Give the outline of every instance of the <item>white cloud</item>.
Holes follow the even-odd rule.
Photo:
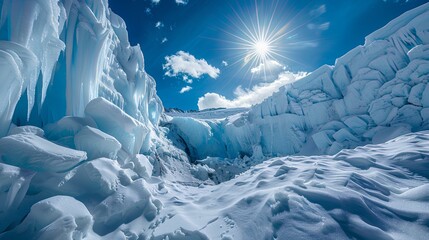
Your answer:
[[[269,60],[271,61],[266,61],[265,63],[261,63],[257,66],[252,68],[250,71],[253,75],[254,80],[255,79],[260,79],[266,82],[271,82],[276,80],[279,76],[279,74],[285,71],[286,67],[278,62],[274,60]]]
[[[330,22],[326,22],[324,23],[319,25],[319,29],[323,31],[327,30],[327,28],[328,30],[330,26]]]
[[[162,43],[164,43],[168,41],[169,40],[165,37],[164,37],[161,42]]]
[[[251,73],[254,74],[259,74],[276,70],[283,69],[283,71],[285,67],[281,64],[278,62],[274,60],[271,60],[264,63],[261,63],[257,66],[251,69]]]
[[[208,64],[206,60],[202,59],[197,59],[192,55],[188,53],[183,51],[178,51],[175,55],[167,56],[165,58],[166,62],[163,66],[163,69],[166,70],[165,75],[172,77],[175,77],[180,75],[184,75],[195,78],[199,78],[203,75],[206,74],[213,78],[217,78],[220,72],[219,69]]]
[[[179,92],[181,94],[182,94],[191,90],[193,88],[190,86],[186,86],[182,88]]]
[[[183,81],[189,84],[192,84],[193,83],[193,79],[188,77],[189,76],[185,75],[183,77]]]
[[[330,26],[330,22],[328,22],[320,23],[322,21],[318,21],[319,23],[311,23],[307,24],[307,28],[310,30],[316,30],[323,31],[328,30]],[[319,7],[310,11],[310,13],[309,13],[313,20],[320,17],[321,16],[326,13],[326,5],[320,5]]]
[[[281,87],[293,82],[307,75],[307,73],[303,72],[294,73],[289,71],[285,71],[279,75],[278,79],[273,82],[269,83],[262,83],[255,86],[250,89],[244,89],[240,86],[235,89],[234,93],[235,97],[232,99],[227,99],[226,97],[216,93],[207,93],[203,96],[198,99],[198,106],[199,110],[211,108],[227,108],[248,107],[260,103],[265,99],[273,94],[273,93],[278,91]]]
[[[159,29],[165,26],[164,25],[161,21],[158,21],[155,25],[155,27]]]
[[[318,30],[323,31],[328,30],[330,26],[330,22],[324,22],[326,23],[318,24],[311,23],[307,25],[307,28],[311,30]]]
[[[161,1],[159,0],[152,0],[152,3],[157,4]]]
[[[222,65],[226,67],[227,65],[228,67],[228,62],[226,61],[222,61]]]

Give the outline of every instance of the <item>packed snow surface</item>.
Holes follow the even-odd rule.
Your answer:
[[[384,144],[369,145],[351,150],[343,150],[333,156],[326,155],[309,157],[297,156],[273,158],[251,168],[234,179],[214,186],[204,185],[195,186],[166,182],[158,195],[164,206],[154,229],[148,229],[156,236],[175,236],[173,232],[179,236],[195,237],[194,239],[380,239],[427,239],[429,231],[429,181],[428,177],[429,157],[429,132],[421,132],[414,134],[405,135]]]
[[[57,145],[33,134],[17,134],[9,136],[0,139],[0,152],[1,162],[15,166],[36,171],[49,171],[58,172],[65,171],[77,165],[82,161],[87,159],[86,153],[81,151],[74,150]]]
[[[324,66],[299,81],[286,86],[262,103],[249,109],[221,109],[192,113],[172,112],[164,115],[162,104],[156,93],[154,80],[145,72],[143,54],[138,46],[130,46],[124,21],[109,9],[107,0],[0,0],[0,94],[4,100],[0,102],[0,240],[21,239],[167,239],[171,240],[190,239],[427,239],[429,232],[429,130],[429,91],[429,3],[404,14],[367,38],[364,46],[357,47],[338,60],[335,66]]]

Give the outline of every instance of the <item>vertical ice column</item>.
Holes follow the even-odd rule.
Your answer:
[[[0,3],[1,9],[0,29],[2,40],[13,42],[27,49],[36,56],[39,65],[37,67],[37,74],[26,75],[22,74],[23,81],[28,84],[27,90],[28,107],[27,119],[34,105],[36,83],[38,79],[38,72],[42,72],[42,79],[40,99],[39,105],[41,106],[45,99],[48,86],[52,77],[52,73],[60,53],[65,47],[64,43],[59,39],[59,32],[64,22],[59,20],[65,18],[64,15],[61,19],[60,15],[64,13],[58,0],[5,0]],[[11,109],[12,113],[15,109]]]
[[[14,58],[13,53],[6,52],[5,50],[0,49],[0,79],[2,87],[0,92],[2,99],[0,102],[0,137],[4,136],[7,134],[13,113],[22,91],[23,84],[24,82],[20,72],[20,69]]]
[[[85,107],[90,101],[98,96],[98,87],[101,80],[101,75],[106,64],[107,52],[111,33],[105,26],[106,17],[99,20],[85,3],[75,3],[72,6],[69,16],[67,38],[67,50],[66,54],[67,74],[67,114],[75,116],[83,116]]]

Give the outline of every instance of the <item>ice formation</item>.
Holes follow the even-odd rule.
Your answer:
[[[103,97],[123,110],[128,114],[151,128],[156,127],[163,108],[155,89],[155,82],[144,70],[144,58],[139,46],[130,46],[124,21],[109,9],[107,0],[90,0],[86,1],[70,0],[47,0],[25,1],[3,0],[0,4],[1,9],[0,28],[0,50],[2,79],[8,80],[4,84],[4,98],[10,100],[1,102],[0,136],[5,136],[10,126],[11,120],[19,125],[32,124],[41,126],[58,121],[66,115],[83,118],[86,105],[95,98]]]
[[[0,239],[302,239],[424,239],[429,233],[429,161],[429,132],[420,130],[429,129],[429,3],[401,16],[367,38],[365,45],[356,48],[338,60],[335,66],[324,66],[300,81],[285,87],[262,103],[249,109],[218,110],[195,113],[170,113],[164,116],[162,103],[156,94],[155,81],[144,71],[144,58],[139,46],[130,46],[124,21],[109,9],[107,0],[0,0],[0,78],[3,82],[0,92],[3,99],[0,103]],[[332,154],[328,155],[302,156],[310,154]],[[347,150],[368,143],[374,144]]]

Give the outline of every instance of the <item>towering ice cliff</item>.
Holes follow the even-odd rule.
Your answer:
[[[267,156],[273,156],[295,154],[334,154],[342,149],[355,147],[367,143],[379,143],[405,133],[429,128],[429,3],[400,16],[381,29],[368,36],[364,45],[355,48],[336,61],[335,66],[323,66],[304,78],[284,87],[260,104],[253,106],[249,112],[222,120],[198,120],[176,117],[169,122],[174,133],[184,140],[183,148],[188,150],[193,158],[202,159],[209,156],[234,158],[245,155],[249,156],[262,153]],[[186,130],[192,128],[192,133]]]
[[[154,79],[145,72],[143,54],[138,46],[130,46],[125,22],[109,9],[107,0],[0,0],[0,97],[0,239],[91,239],[112,232],[121,224],[129,221],[136,214],[150,221],[155,217],[161,206],[148,190],[146,179],[150,178],[160,165],[155,156],[156,143],[162,134],[158,126],[163,107],[156,93]]]
[[[83,117],[86,105],[92,100],[98,97],[103,97],[145,125],[149,129],[156,128],[163,108],[155,89],[155,81],[144,71],[144,58],[139,46],[130,46],[126,26],[123,20],[109,9],[107,0],[1,0],[0,5],[1,12],[0,25],[0,54],[1,62],[0,73],[3,81],[1,94],[5,100],[0,103],[0,136],[5,136],[12,122],[18,125],[29,124],[41,126],[57,121],[65,115]]]

